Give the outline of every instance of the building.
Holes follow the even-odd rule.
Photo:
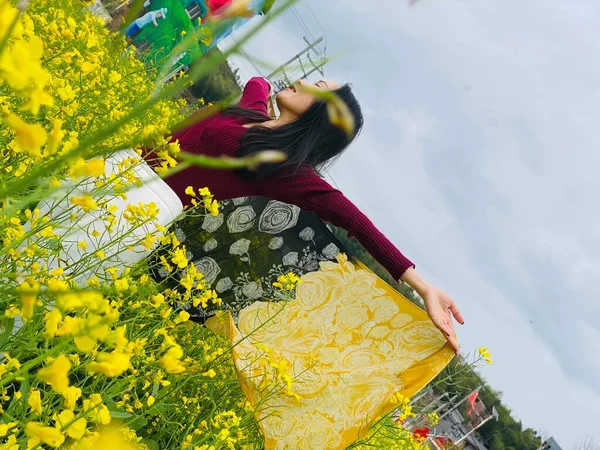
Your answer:
[[[540,450],[562,450],[562,447],[556,442],[554,438],[550,437],[552,438],[550,438],[544,442]]]

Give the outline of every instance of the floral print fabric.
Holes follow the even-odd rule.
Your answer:
[[[272,283],[283,273],[293,272],[299,275],[318,270],[321,261],[334,261],[337,255],[344,250],[341,244],[318,217],[295,206],[261,197],[251,197],[221,202],[219,216],[186,214],[174,226],[175,235],[186,246],[188,259],[193,261],[198,270],[204,274],[206,280],[217,292],[223,301],[223,308],[231,311],[235,319],[240,310],[258,300],[279,298]],[[164,248],[153,255],[151,265],[154,278],[173,288],[177,286],[181,273],[167,273],[157,261],[161,255],[168,256]],[[215,310],[188,307],[192,320],[203,323],[207,318],[215,314]]]
[[[315,215],[281,202],[258,197],[237,199],[222,203],[219,216],[185,217],[174,225],[177,236],[188,248],[188,256],[222,297],[225,312],[192,308],[188,310],[194,319],[230,340],[235,365],[246,397],[256,409],[255,415],[265,437],[265,450],[319,449],[343,449],[365,435],[377,417],[392,410],[391,397],[399,392],[408,397],[419,391],[446,366],[454,354],[443,336],[430,321],[426,313],[405,298],[358,261],[348,259],[343,255],[346,251],[324,223]],[[263,361],[266,347],[277,362],[290,368],[293,381],[291,389],[299,398],[269,388],[266,379],[275,379],[277,375],[263,372],[272,365]],[[302,275],[302,281],[296,288],[294,301],[281,302],[281,292],[272,286],[278,276],[290,272]],[[159,272],[156,277],[176,287],[178,275]]]
[[[377,417],[395,408],[389,399],[398,392],[408,397],[414,395],[438,374],[454,356],[452,350],[424,312],[390,287],[365,267],[354,265],[341,255],[338,263],[322,262],[320,271],[305,274],[297,288],[295,300],[287,303],[257,302],[240,311],[237,328],[230,314],[221,314],[207,321],[206,326],[230,340],[235,364],[246,396],[257,410],[256,417],[265,435],[265,450],[318,449],[343,449],[366,434]],[[279,366],[284,362],[291,368],[293,380],[292,389],[297,398],[264,387],[263,380],[270,375],[264,372],[265,363],[260,364],[265,347],[271,349]]]

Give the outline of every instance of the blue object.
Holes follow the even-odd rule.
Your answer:
[[[141,30],[139,26],[134,22],[127,28],[125,35],[127,36],[125,37],[131,37],[133,36]]]

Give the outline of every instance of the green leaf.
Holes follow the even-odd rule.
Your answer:
[[[132,429],[132,430],[136,431],[144,427],[148,424],[148,421],[145,416],[138,416],[128,422],[127,423],[127,427]]]
[[[126,411],[110,411],[110,414],[112,418],[121,419],[127,419],[133,416],[133,414],[125,412]]]
[[[25,378],[21,383],[21,387],[22,397],[21,401],[23,406],[21,409],[21,420],[25,420],[25,415],[28,409],[28,400],[30,388],[30,384],[29,379],[30,378],[26,377]]]
[[[14,318],[4,318],[4,320],[2,320],[2,326],[3,330],[4,330],[0,336],[0,349],[3,349],[11,334],[14,328]]]

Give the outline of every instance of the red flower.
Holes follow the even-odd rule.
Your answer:
[[[430,431],[429,428],[419,428],[413,430],[413,437],[418,440],[425,440],[428,436]]]

